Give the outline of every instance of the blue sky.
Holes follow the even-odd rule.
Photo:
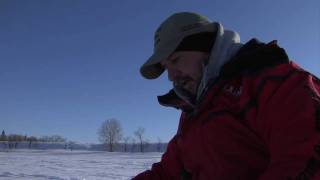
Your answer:
[[[110,118],[118,118],[122,124],[124,135],[133,137],[133,131],[142,126],[146,129],[146,137],[151,141],[155,141],[159,138],[167,142],[176,132],[180,112],[170,108],[164,108],[157,104],[156,96],[167,92],[171,86],[165,75],[153,81],[143,79],[139,73],[139,67],[151,54],[153,50],[153,33],[160,23],[167,17],[173,13],[183,11],[191,11],[200,13],[213,20],[221,22],[225,28],[235,30],[240,34],[242,42],[246,42],[254,37],[266,42],[277,39],[280,46],[284,47],[292,60],[310,72],[320,76],[320,1],[316,0],[303,1],[299,0],[255,0],[233,1],[228,0],[212,1],[179,1],[170,0],[152,1],[148,0],[134,1],[128,1],[48,0],[44,1],[40,0],[21,1],[15,0],[1,0],[0,6],[0,130],[4,129],[8,133],[24,134],[37,136],[59,134],[71,140],[94,143],[98,142],[97,130],[103,121]]]

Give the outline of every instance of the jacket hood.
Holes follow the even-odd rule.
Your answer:
[[[216,23],[217,30],[215,36],[215,41],[210,52],[209,56],[207,61],[203,63],[204,70],[202,73],[202,78],[199,83],[197,93],[195,97],[194,97],[182,89],[174,86],[172,90],[175,92],[178,97],[182,99],[188,104],[193,107],[196,105],[201,95],[205,93],[208,82],[216,79],[219,75],[221,67],[239,50],[242,45],[240,42],[240,37],[238,33],[230,30],[224,30],[223,26],[219,23]]]
[[[206,87],[208,87],[208,82],[213,81],[219,76],[222,66],[232,58],[238,51],[242,46],[240,42],[240,37],[238,33],[234,31],[228,30],[224,30],[223,26],[219,23],[217,23],[218,27],[217,29],[216,39],[212,48],[211,52],[209,56],[208,63],[204,65],[204,71],[202,77],[202,79],[199,85],[197,93],[196,101],[198,101],[201,95],[206,91]]]

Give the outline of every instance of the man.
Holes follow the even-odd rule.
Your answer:
[[[212,22],[205,17],[195,13],[184,12],[174,14],[165,20],[155,32],[154,53],[140,69],[142,76],[148,79],[156,79],[162,72],[167,71],[169,80],[173,82],[173,88],[168,94],[158,97],[159,103],[165,106],[170,106],[181,109],[182,113],[177,133],[171,140],[159,163],[153,164],[152,168],[136,176],[133,180],[148,179],[203,179],[226,180],[242,179],[247,180],[254,179],[265,180],[288,179],[320,179],[320,84],[319,79],[299,67],[289,59],[284,49],[278,47],[275,40],[266,44],[253,39],[244,44],[240,43],[239,35],[235,32],[223,29],[220,23]]]

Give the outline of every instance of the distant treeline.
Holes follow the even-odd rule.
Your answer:
[[[83,144],[70,141],[63,137],[58,135],[46,136],[39,137],[23,135],[15,134],[6,135],[5,131],[3,130],[0,137],[0,150],[23,149],[39,149],[43,150],[46,149],[56,149],[77,150],[81,150],[104,151],[111,151],[105,143],[99,144]],[[124,142],[115,143],[112,151],[119,152],[163,152],[166,150],[167,144],[160,141],[156,143],[148,143],[146,140],[142,143],[133,139],[129,143],[129,138],[122,141]]]
[[[73,143],[65,142],[67,143],[41,142],[33,142],[31,145],[29,142],[25,141],[18,142],[12,141],[0,141],[0,151],[8,151],[16,149],[24,149],[45,150],[56,149],[75,150],[79,150],[100,151],[107,151],[104,144],[87,144]],[[128,144],[126,145],[122,143],[118,143],[115,148],[114,152],[141,152],[139,146],[139,144]],[[144,152],[162,152],[166,151],[167,143],[160,143],[162,144],[154,143],[149,143],[151,144],[146,144],[144,147]]]
[[[41,142],[44,143],[67,143],[67,139],[62,137],[58,135],[46,136],[39,137],[31,136],[16,134],[12,134],[6,135],[5,131],[3,130],[0,137],[0,141],[4,149],[6,147],[10,149],[17,148],[19,144],[23,143],[29,145],[26,147],[31,148],[37,146],[37,144]],[[68,142],[68,144],[72,143],[73,142]]]
[[[5,131],[3,130],[0,137],[0,141],[15,141],[19,142],[24,141],[29,141],[46,142],[67,142],[67,139],[62,137],[63,136],[56,135],[48,136],[44,136],[37,138],[39,137],[23,135],[18,134],[14,134],[6,135]]]

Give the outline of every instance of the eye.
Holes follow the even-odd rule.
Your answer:
[[[176,58],[173,58],[169,61],[173,64],[176,64],[180,58],[181,57],[174,57]]]

